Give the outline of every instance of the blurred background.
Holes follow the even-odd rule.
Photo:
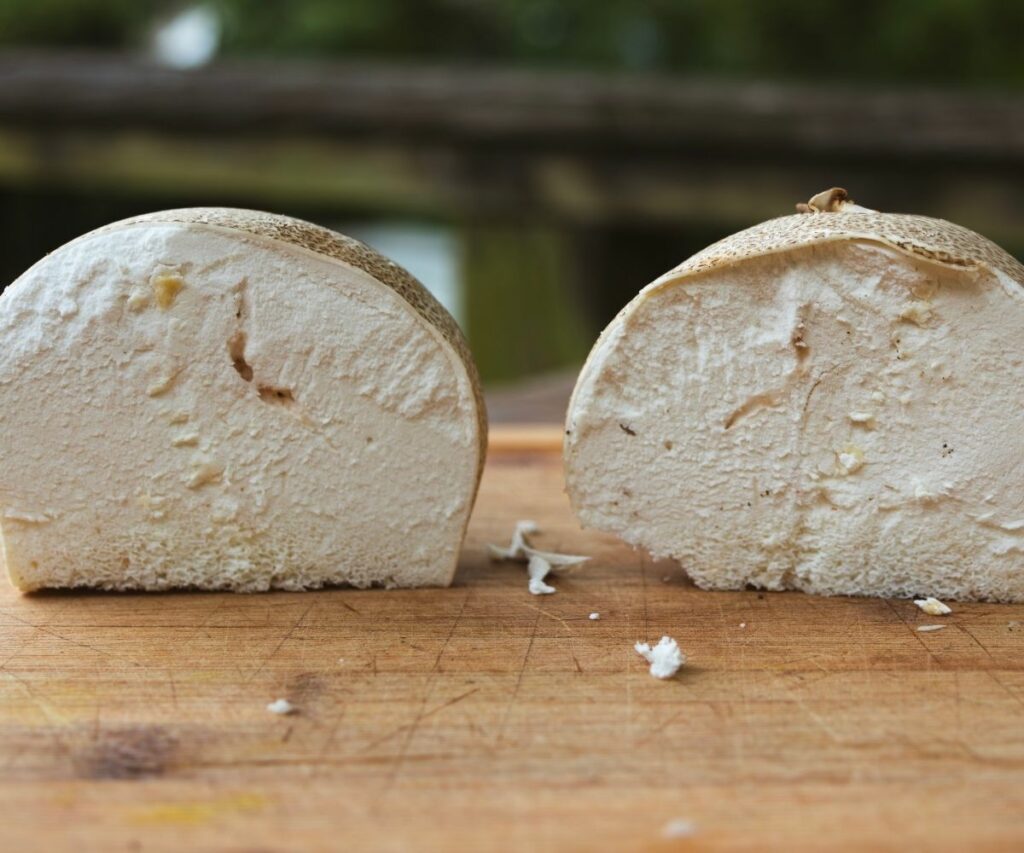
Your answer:
[[[205,2],[145,2],[141,0],[0,0],[0,283],[7,284],[45,253],[89,229],[136,213],[191,204],[254,207],[306,218],[359,237],[406,266],[447,305],[467,333],[484,377],[494,421],[560,420],[578,367],[601,329],[642,285],[710,242],[765,218],[785,214],[817,191],[839,184],[864,206],[945,217],[982,232],[1019,257],[1024,255],[1024,67],[1020,45],[1024,8],[1021,0],[629,0],[209,0]]]

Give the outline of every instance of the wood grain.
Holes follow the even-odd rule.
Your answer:
[[[965,605],[944,619],[926,617],[911,602],[696,590],[672,564],[655,564],[609,537],[578,530],[563,496],[559,455],[523,449],[500,437],[492,453],[456,585],[448,590],[354,591],[246,596],[202,594],[133,595],[0,593],[0,850],[405,850],[938,849],[1007,850],[1024,846],[1024,627],[1024,606]],[[484,544],[507,540],[514,521],[527,516],[543,524],[542,547],[594,555],[587,569],[556,580],[557,595],[530,597],[521,565],[489,562]],[[667,633],[678,639],[691,661],[672,682],[652,679],[631,644]],[[661,830],[673,818],[693,821],[692,838],[666,839]],[[278,718],[264,710],[278,696],[294,702],[298,713]],[[946,629],[921,635],[914,626],[937,621]]]

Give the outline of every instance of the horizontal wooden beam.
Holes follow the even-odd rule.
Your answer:
[[[419,214],[448,218],[453,217],[458,206],[452,182],[444,180],[444,156],[433,157],[425,153],[413,157],[404,146],[356,144],[305,137],[245,138],[238,135],[180,135],[140,129],[22,128],[8,129],[0,120],[0,184],[25,187],[53,187],[126,196],[165,197],[168,202],[217,204],[227,197],[241,203],[286,206],[298,204],[379,212]]]
[[[44,186],[163,199],[165,204],[231,203],[437,217],[456,222],[538,219],[582,229],[619,223],[733,229],[793,210],[793,204],[830,185],[846,186],[866,206],[955,219],[1020,253],[1024,243],[1024,97],[938,92],[871,92],[814,87],[478,69],[245,62],[182,72],[116,56],[0,53],[0,186]]]
[[[613,223],[736,228],[793,211],[793,205],[815,191],[836,184],[848,187],[859,202],[880,209],[921,213],[954,219],[1019,252],[1024,246],[1024,164],[993,169],[970,163],[955,170],[907,169],[896,163],[676,156],[666,157],[574,156],[562,153],[508,151],[504,156],[455,151],[438,144],[407,145],[396,140],[375,142],[303,137],[299,135],[181,134],[126,128],[12,128],[0,121],[0,186],[50,187],[163,200],[165,206],[230,203],[284,210],[309,208],[442,218],[457,223],[485,217],[501,220],[544,217],[554,222],[585,228]]]
[[[77,54],[0,53],[0,121],[5,125],[134,126],[183,133],[245,131],[259,134],[292,133],[356,136],[364,134],[443,139],[455,144],[531,145],[564,150],[702,150],[718,154],[744,152],[758,159],[773,153],[887,157],[933,157],[1024,161],[1024,97],[930,91],[875,91],[761,83],[726,83],[686,78],[531,72],[459,67],[411,67],[378,65],[234,62],[188,71],[170,69],[121,56]]]

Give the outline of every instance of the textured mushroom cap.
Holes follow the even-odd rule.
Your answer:
[[[964,227],[942,220],[924,216],[886,213],[859,209],[852,211],[802,213],[770,220],[727,237],[699,252],[656,280],[651,286],[708,271],[751,258],[818,243],[856,239],[877,241],[924,259],[957,267],[984,267],[1024,283],[1024,265],[991,241]]]

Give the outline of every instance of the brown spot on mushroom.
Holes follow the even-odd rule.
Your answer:
[[[245,357],[246,337],[244,332],[238,331],[228,342],[228,351],[233,365],[237,373],[247,382],[251,382],[253,377],[253,371],[251,365],[246,361]]]
[[[265,402],[284,405],[289,405],[295,402],[294,396],[291,389],[260,385],[258,388],[259,398]]]

